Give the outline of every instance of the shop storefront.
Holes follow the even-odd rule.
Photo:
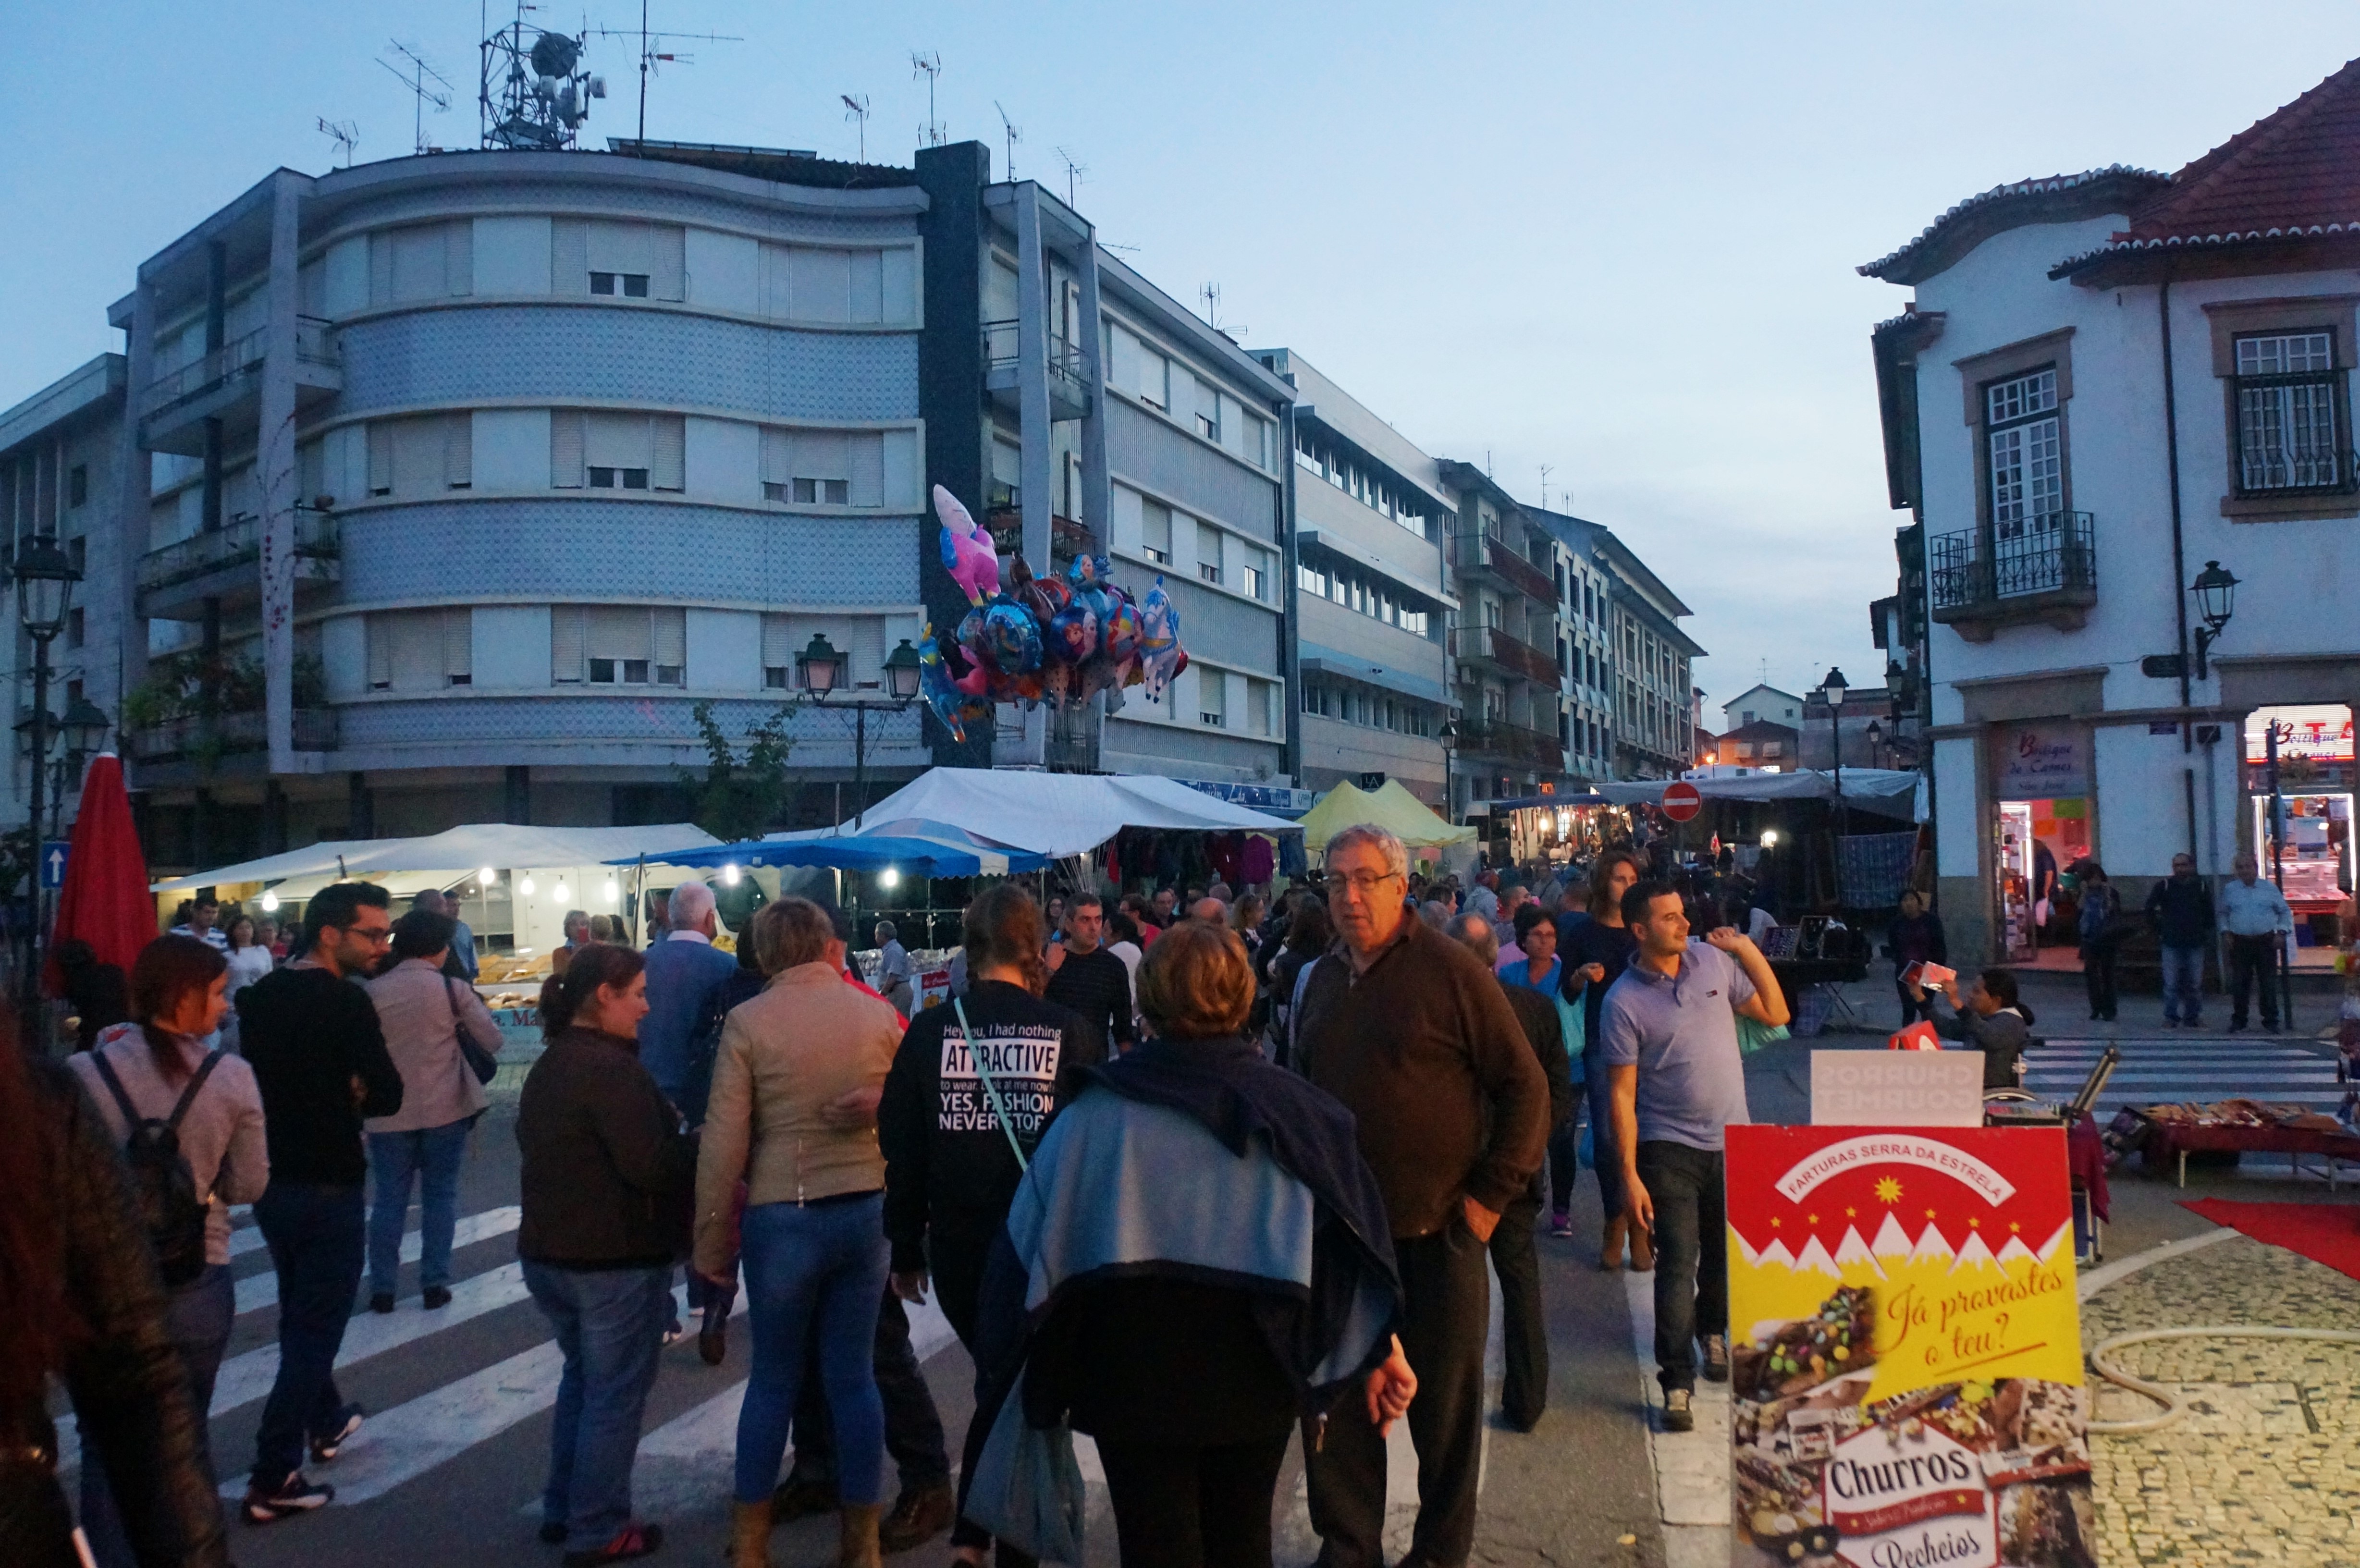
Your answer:
[[[2355,886],[2355,862],[2352,828],[2355,785],[2355,728],[2351,708],[2336,705],[2296,705],[2257,709],[2247,716],[2244,730],[2244,782],[2250,834],[2265,877],[2278,878],[2304,933],[2332,944],[2338,937],[2322,929]],[[2274,821],[2269,739],[2276,731],[2278,813]]]
[[[2093,854],[2096,837],[2088,726],[2068,720],[2004,725],[1993,731],[1992,769],[1994,898],[1999,949],[2008,963],[2034,960],[2055,915],[2054,902],[2061,870]]]

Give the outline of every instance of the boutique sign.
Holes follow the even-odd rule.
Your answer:
[[[1997,799],[2016,800],[2081,797],[2091,793],[2087,734],[2078,725],[2060,723],[2010,726],[1998,732],[1994,792]]]

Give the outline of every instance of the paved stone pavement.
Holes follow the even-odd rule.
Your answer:
[[[2189,1415],[2153,1433],[2092,1438],[2095,1496],[2105,1564],[2360,1564],[2360,1346],[2252,1340],[2190,1341],[2134,1345],[2119,1358],[2127,1369],[2192,1395]],[[2240,1236],[2132,1274],[2098,1292],[2081,1307],[2084,1346],[2133,1329],[2236,1323],[2341,1329],[2360,1327],[2360,1281],[2289,1251]],[[2137,1419],[2156,1412],[2151,1401],[2102,1383],[2097,1410],[2101,1419]],[[2349,1204],[2322,1205],[2322,1219],[2353,1224],[2360,1212]]]

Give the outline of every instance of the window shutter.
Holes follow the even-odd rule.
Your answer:
[[[655,299],[680,300],[684,298],[684,227],[674,224],[654,224],[651,236],[650,294]]]
[[[472,486],[472,416],[465,411],[443,416],[443,483],[447,488],[466,488]]]
[[[585,484],[585,416],[581,410],[552,410],[551,429],[551,463],[552,486],[559,488],[581,488]]]
[[[790,319],[818,323],[848,323],[850,317],[850,284],[848,253],[841,250],[793,245],[785,252],[789,277],[788,303]]]
[[[473,293],[473,220],[464,219],[442,226],[443,231],[444,291],[450,296],[465,296]]]
[[[587,224],[585,282],[587,271],[652,275],[654,268],[656,225],[639,222],[596,221]]]
[[[875,323],[882,321],[882,253],[876,250],[860,250],[847,253],[849,274],[850,320],[856,323]]]
[[[555,219],[552,227],[552,292],[559,295],[586,296],[588,292],[588,223],[581,220]]]
[[[847,629],[849,634],[847,643],[850,677],[857,685],[880,687],[883,680],[882,669],[885,653],[883,619],[878,615],[852,618]]]
[[[845,437],[850,505],[859,507],[878,507],[884,505],[883,480],[883,437],[881,432],[852,433]]]
[[[578,605],[554,605],[552,610],[552,681],[556,683],[579,683],[585,679],[585,607]]]
[[[368,236],[369,281],[369,304],[381,307],[394,301],[393,279],[394,235],[388,232],[378,232]]]
[[[1143,501],[1142,506],[1142,540],[1146,547],[1156,551],[1168,562],[1172,554],[1173,540],[1172,514],[1169,508],[1158,502]]]
[[[585,453],[588,465],[602,467],[652,469],[654,439],[651,417],[645,414],[591,412],[585,416]]]
[[[422,224],[396,229],[392,234],[392,299],[400,302],[419,301],[445,296],[447,290],[443,224]]]
[[[1200,520],[1197,525],[1196,559],[1199,566],[1210,566],[1218,575],[1223,564],[1224,534],[1220,530]]]
[[[644,606],[597,605],[585,607],[585,650],[592,659],[646,659],[652,658],[650,612]]]
[[[761,481],[766,485],[785,485],[791,480],[792,436],[788,430],[774,427],[766,427],[761,431]]]
[[[657,415],[652,418],[653,458],[650,467],[650,485],[657,490],[680,491],[684,490],[684,417],[673,415]]]
[[[465,608],[450,608],[442,612],[442,635],[444,670],[447,682],[453,684],[472,684],[472,611]]]
[[[795,630],[791,615],[766,612],[761,620],[761,661],[765,668],[781,668],[789,670],[791,681],[794,655],[798,651],[793,636]]]
[[[366,619],[367,681],[371,691],[389,688],[392,677],[391,634],[390,615],[369,615]]]
[[[446,683],[443,639],[443,613],[439,610],[399,612],[388,616],[393,632],[391,657],[392,689],[398,691],[441,690]]]
[[[650,613],[654,663],[658,666],[683,670],[685,662],[685,609],[681,607],[657,607]]]
[[[372,495],[390,494],[393,484],[393,428],[388,421],[371,422],[366,428],[367,450],[367,486]]]
[[[792,470],[795,477],[825,480],[848,481],[850,474],[847,436],[841,432],[829,430],[797,431],[794,436]]]
[[[444,420],[437,415],[390,420],[392,456],[392,491],[397,497],[409,498],[435,494],[444,488],[446,470]]]

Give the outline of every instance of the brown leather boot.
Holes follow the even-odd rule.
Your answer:
[[[1651,1233],[1644,1227],[1632,1223],[1627,1228],[1631,1250],[1630,1269],[1634,1272],[1651,1272],[1656,1265]]]
[[[882,1509],[880,1504],[855,1504],[847,1502],[841,1508],[839,1545],[837,1561],[838,1568],[881,1568],[882,1563],[879,1530]]]
[[[953,1486],[947,1480],[905,1489],[878,1527],[880,1552],[889,1554],[908,1551],[948,1530],[955,1521],[956,1503]]]
[[[1626,1218],[1618,1214],[1606,1221],[1600,1267],[1602,1271],[1614,1271],[1622,1267],[1627,1227]]]
[[[769,1568],[769,1541],[772,1520],[772,1503],[767,1498],[756,1503],[733,1502],[732,1530],[728,1559],[729,1568]]]

